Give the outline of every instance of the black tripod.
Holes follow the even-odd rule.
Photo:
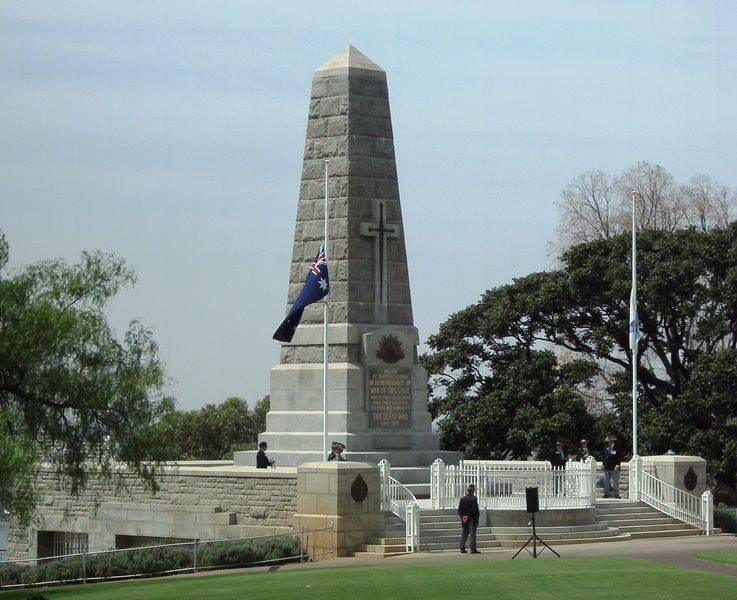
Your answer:
[[[528,487],[526,490],[526,495],[527,511],[532,515],[532,535],[515,554],[512,558],[516,558],[522,550],[526,550],[533,558],[537,558],[542,552],[545,547],[558,557],[561,557],[557,552],[546,543],[536,534],[535,513],[539,511],[538,491],[537,487]],[[528,547],[532,543],[533,549],[531,553]],[[538,541],[541,546],[538,552]]]
[[[558,557],[561,557],[557,552],[546,543],[536,534],[535,517],[535,513],[532,513],[532,535],[525,543],[515,554],[512,558],[516,558],[522,550],[526,550],[534,559],[541,555],[544,548],[548,549]],[[533,549],[531,553],[528,547],[532,542]],[[538,552],[538,541],[540,545],[540,548]]]

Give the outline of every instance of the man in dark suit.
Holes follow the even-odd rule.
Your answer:
[[[611,497],[620,498],[619,489],[619,484],[622,455],[622,450],[617,441],[616,437],[612,435],[608,435],[605,440],[604,455],[602,460],[604,472],[604,497]]]
[[[582,439],[580,443],[581,444],[576,454],[575,460],[579,462],[583,462],[587,460],[592,455],[588,447],[588,442],[586,439]]]
[[[328,456],[327,461],[333,461],[335,460],[340,461],[345,461],[345,457],[342,456],[343,449],[346,447],[341,443],[333,441],[331,445],[331,452]]]
[[[476,541],[476,533],[479,521],[480,513],[477,500],[475,496],[475,485],[471,484],[468,488],[468,493],[460,500],[458,508],[458,513],[461,518],[462,528],[462,534],[460,548],[461,553],[466,553],[466,543],[470,534],[470,541],[471,553],[478,553]]]
[[[268,447],[266,442],[260,442],[259,445],[259,449],[256,456],[256,464],[257,468],[267,468],[274,465],[274,461],[268,458],[265,452]]]
[[[564,468],[566,462],[567,456],[564,450],[563,443],[560,441],[556,441],[554,448],[551,449],[548,455],[548,460],[554,468]]]
[[[561,441],[557,441],[554,447],[548,454],[548,460],[553,468],[553,489],[556,496],[564,494],[564,481],[565,475],[564,471],[567,457],[564,450],[563,444]]]

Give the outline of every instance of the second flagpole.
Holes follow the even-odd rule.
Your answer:
[[[323,361],[323,459],[327,462],[328,454],[328,317],[328,313],[329,291],[324,300],[324,304]],[[324,249],[326,264],[328,259],[328,168],[329,160],[324,160],[324,182],[325,186],[324,193],[325,202],[324,211]]]
[[[634,336],[630,335],[630,340],[635,339],[631,344],[632,358],[632,447],[633,456],[638,456],[638,426],[637,403],[637,387],[638,383],[637,370],[638,339],[639,337],[639,320],[637,317],[634,327],[638,328],[634,332]],[[636,192],[632,192],[632,266],[631,303],[630,310],[631,312],[634,304],[635,316],[637,315],[636,308],[636,300],[637,296],[636,285],[636,219],[635,215],[636,199]]]

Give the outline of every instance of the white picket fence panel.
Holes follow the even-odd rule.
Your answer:
[[[538,487],[540,509],[590,507],[594,504],[597,475],[595,461],[590,457],[586,462],[568,462],[565,467],[554,467],[548,462],[485,461],[461,462],[457,465],[447,465],[439,458],[431,465],[431,505],[433,509],[457,507],[459,499],[465,494],[470,484],[475,484],[478,503],[481,508],[506,509],[526,509],[525,488]]]

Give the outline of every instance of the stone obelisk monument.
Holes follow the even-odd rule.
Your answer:
[[[457,452],[438,451],[438,436],[431,431],[431,418],[427,410],[427,373],[417,359],[418,331],[414,326],[387,85],[386,72],[355,48],[348,46],[314,72],[293,246],[288,303],[294,302],[302,287],[309,267],[323,239],[324,197],[324,160],[329,158],[329,245],[327,257],[330,275],[329,330],[329,383],[328,440],[346,443],[346,459],[376,463],[386,457],[394,467],[426,467],[439,457],[454,463],[461,457]],[[308,307],[291,343],[282,344],[280,363],[271,370],[271,410],[266,417],[266,431],[258,437],[269,444],[269,455],[282,467],[323,459],[322,368],[323,351],[322,302]],[[236,454],[236,464],[254,465],[254,452]],[[429,481],[423,473],[419,481]]]

